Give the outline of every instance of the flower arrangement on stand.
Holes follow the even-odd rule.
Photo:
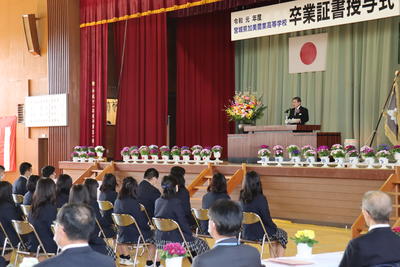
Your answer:
[[[199,145],[195,145],[191,147],[191,151],[198,150],[202,150],[203,148],[203,147]]]
[[[282,163],[283,162],[284,150],[283,146],[279,145],[275,145],[273,148],[275,160],[278,163],[277,166],[282,166],[281,162]]]
[[[225,111],[230,121],[236,121],[242,123],[252,123],[256,120],[262,117],[264,111],[267,107],[261,102],[261,97],[259,98],[252,94],[244,93],[236,93],[235,95],[226,108]]]
[[[262,145],[258,151],[258,156],[261,160],[262,165],[265,166],[266,166],[268,161],[271,154],[270,149],[269,151],[268,146],[264,145]]]
[[[201,160],[201,151],[203,150],[198,149],[194,149],[192,152],[192,154],[197,165]]]
[[[205,165],[206,164],[209,162],[211,155],[211,150],[208,148],[203,148],[205,149],[201,150],[201,157],[203,160]]]
[[[134,164],[135,163],[136,163],[139,158],[140,153],[138,148],[136,147],[138,146],[133,146],[129,148],[130,157],[132,158]]]
[[[87,151],[89,152],[96,153],[95,147],[93,146],[89,146]]]
[[[171,150],[171,154],[176,164],[179,163],[181,153],[181,149],[177,146],[173,146]]]
[[[305,151],[304,156],[305,157],[307,162],[309,163],[309,167],[313,167],[313,165],[315,162],[315,160],[317,153],[314,149],[309,149]]]
[[[357,148],[353,145],[346,145],[344,148],[346,152],[353,151],[353,150],[357,151]]]
[[[79,162],[79,153],[76,151],[75,151],[71,153],[72,161],[75,162]]]
[[[130,148],[128,147],[124,147],[121,151],[121,153],[120,151],[122,158],[123,156],[123,161],[127,163],[129,161],[130,157]]]
[[[148,158],[150,152],[149,147],[145,146],[140,146],[139,150],[141,157],[145,162],[146,160],[147,162]]]
[[[338,148],[331,151],[331,155],[335,160],[335,161],[337,164],[337,168],[343,168],[344,166],[344,161],[346,154],[344,150],[339,148]]]
[[[158,159],[159,150],[158,146],[154,145],[150,145],[149,148],[149,153],[153,161],[157,161]]]
[[[323,163],[323,167],[328,167],[330,151],[328,146],[321,146],[317,148],[317,152],[319,157],[320,158],[322,163]]]
[[[400,165],[400,145],[396,145],[392,147],[391,151],[394,156],[395,160],[397,161],[397,165]]]
[[[96,153],[98,158],[101,159],[103,157],[105,150],[106,149],[102,146],[97,146],[95,147],[95,151]]]
[[[218,145],[214,145],[216,146],[213,146],[211,150],[212,150],[213,154],[214,157],[217,162],[218,162],[221,157],[222,150],[223,150],[222,146]]]
[[[161,156],[165,164],[166,164],[169,159],[170,155],[170,148],[168,146],[164,145],[165,146],[161,146],[160,149]]]
[[[80,150],[78,150],[82,153],[87,153],[88,151],[88,147],[86,146],[80,146]]]
[[[94,161],[96,157],[97,156],[95,152],[89,152],[87,153],[88,157],[88,161],[90,162],[94,162]]]
[[[163,249],[160,254],[161,259],[165,259],[166,267],[181,267],[183,258],[188,256],[188,255],[184,247],[179,243],[169,243],[165,245],[164,245]]]
[[[79,156],[80,157],[80,161],[82,162],[85,162],[88,158],[88,153],[86,152],[81,152]]]
[[[357,151],[358,150],[352,149],[354,150],[348,150],[346,154],[349,160],[349,162],[352,168],[357,168],[357,164],[359,163],[359,155]],[[355,148],[354,145],[353,147]]]
[[[363,158],[368,166],[367,168],[373,168],[373,165],[375,161],[375,153],[374,149],[370,147],[365,145],[366,146],[361,147],[360,151]]]
[[[383,165],[380,167],[383,169],[387,169],[387,166],[389,162],[389,157],[391,156],[391,152],[390,154],[389,150],[381,150],[376,153],[376,157],[378,158],[379,164]]]
[[[295,164],[294,166],[299,166],[300,160],[301,152],[298,146],[296,145],[290,145],[287,147],[287,151],[289,155],[289,156],[291,159]]]
[[[190,151],[188,147],[182,147],[181,150],[181,155],[185,164],[188,164],[190,160],[191,151]]]
[[[306,145],[302,147],[301,150],[302,154],[305,155],[305,153],[309,150],[314,150],[316,149],[312,146],[310,145]]]
[[[312,230],[299,230],[295,235],[295,236],[291,238],[296,243],[297,247],[297,253],[296,257],[305,258],[310,258],[312,255],[312,249],[315,244],[319,242],[315,240],[315,232]]]
[[[331,146],[331,150],[333,150],[331,151],[339,149],[343,150],[343,146],[340,144],[335,144]]]

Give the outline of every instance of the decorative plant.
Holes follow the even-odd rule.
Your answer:
[[[192,151],[192,154],[195,156],[200,156],[202,151],[203,150],[197,149],[196,149]]]
[[[373,157],[375,156],[375,152],[374,151],[371,147],[367,146],[363,146],[360,150],[362,155],[364,156],[362,157]]]
[[[223,149],[222,146],[218,145],[214,145],[216,146],[213,146],[211,150],[212,150],[213,153],[217,153],[217,152],[221,153]]]
[[[335,144],[331,146],[331,150],[335,150],[339,149],[343,150],[343,146],[340,144]]]
[[[160,150],[162,156],[169,156],[170,154],[170,148],[167,146],[162,146],[161,145]]]
[[[187,253],[184,247],[179,243],[169,243],[165,245],[164,245],[163,249],[160,254],[161,259],[164,259],[176,257],[186,257],[187,255]]]
[[[304,155],[305,155],[305,153],[309,150],[314,150],[316,149],[312,146],[310,145],[306,145],[302,147],[301,150]]]
[[[225,111],[228,117],[232,121],[241,121],[246,123],[252,122],[257,119],[261,118],[266,107],[261,101],[261,98],[257,98],[255,95],[243,93],[237,93],[234,97],[230,104],[226,107]]]
[[[356,148],[354,145],[346,145],[348,146],[344,146],[346,147],[344,148],[346,152],[352,151],[357,149]]]
[[[130,151],[129,147],[124,147],[121,151],[121,155],[124,156],[129,156],[130,155]]]
[[[379,151],[385,150],[386,151],[390,151],[390,146],[386,144],[381,144],[377,146],[376,150]]]
[[[83,153],[82,153],[78,156],[81,158],[88,158],[88,154],[85,152]]]
[[[310,149],[308,150],[304,153],[305,158],[306,157],[314,157],[318,154],[317,153],[315,150],[311,149]]]
[[[357,151],[358,150],[353,149],[355,150],[351,150],[346,153],[348,156],[349,157],[358,157],[359,155]]]
[[[159,152],[160,151],[156,148],[150,148],[149,153],[149,154],[153,156],[157,156]]]
[[[182,149],[181,151],[181,155],[184,156],[190,156],[191,155],[191,151],[187,149]]]
[[[80,146],[80,152],[88,152],[88,147],[84,146]]]
[[[180,156],[181,152],[180,148],[178,147],[173,147],[171,150],[171,155],[174,156]]]
[[[336,149],[331,151],[331,156],[335,158],[345,158],[346,155],[344,150],[342,149]]]
[[[96,146],[95,148],[95,152],[100,153],[104,153],[105,149],[103,146]]]
[[[394,153],[400,153],[400,145],[396,145],[394,146],[393,146],[391,150],[393,154]]]
[[[74,151],[79,152],[81,151],[81,146],[75,146],[74,149]]]
[[[88,147],[88,152],[96,152],[95,147],[91,146]]]
[[[87,154],[89,159],[90,158],[95,158],[96,157],[96,153],[94,152],[89,152]]]
[[[138,149],[136,148],[132,149],[132,146],[129,150],[131,156],[135,156],[138,157],[140,153]]]
[[[287,148],[288,154],[289,152],[291,156],[299,156],[300,154],[300,150],[298,146],[296,145],[289,145]]]
[[[182,145],[181,150],[189,150],[191,149],[187,146],[183,146]]]
[[[71,157],[74,158],[79,157],[79,153],[75,151],[71,153]]]
[[[191,149],[192,151],[197,150],[202,150],[203,148],[203,147],[199,145],[195,145],[191,147]]]
[[[283,146],[279,145],[275,145],[273,148],[274,152],[274,156],[277,157],[283,157],[284,153],[284,149]]]
[[[138,147],[136,146],[132,146],[128,149],[131,151],[134,150],[138,150]],[[131,154],[132,156],[132,153]]]
[[[149,155],[150,152],[149,147],[145,146],[141,146],[139,149],[140,154],[143,155]]]
[[[317,152],[320,158],[321,157],[328,157],[330,154],[329,147],[327,146],[320,146],[319,148],[318,146]]]
[[[206,148],[202,150],[201,151],[201,155],[200,153],[201,157],[207,157],[211,156],[211,150],[207,148]]]
[[[392,155],[391,154],[389,151],[385,150],[381,150],[377,152],[376,155],[377,158],[388,158]]]
[[[262,148],[258,150],[258,157],[260,158],[265,157],[269,157],[271,153],[269,149],[265,148]]]
[[[315,240],[315,232],[312,230],[299,230],[295,235],[295,236],[291,238],[297,244],[304,243],[308,245],[309,247],[313,247],[314,245],[315,244],[319,242]]]

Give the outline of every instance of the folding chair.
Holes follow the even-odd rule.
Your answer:
[[[243,217],[242,224],[244,225],[248,225],[257,223],[261,223],[260,224],[264,232],[262,242],[258,241],[245,240],[241,240],[241,232],[239,235],[239,242],[261,244],[261,251],[260,255],[262,259],[262,257],[264,250],[264,246],[266,241],[267,242],[270,248],[271,253],[274,258],[276,255],[272,248],[272,243],[277,243],[277,241],[271,242],[265,227],[259,215],[255,213],[251,212],[243,212]]]
[[[40,249],[42,249],[43,253],[42,255],[47,256],[45,257],[49,258],[55,254],[53,253],[47,253],[41,240],[35,229],[28,221],[24,221],[12,220],[12,223],[20,241],[18,244],[16,253],[14,265],[16,266],[19,254],[27,255],[31,255],[31,254],[26,248],[24,244],[24,242],[21,236],[33,233],[39,244],[36,251],[36,258],[38,258],[40,254]],[[23,250],[20,249],[25,249]]]
[[[196,222],[197,226],[196,232],[196,236],[204,237],[206,238],[210,238],[210,236],[205,234],[199,234],[201,233],[205,233],[205,229],[202,229],[200,222],[201,221],[208,221],[209,219],[208,213],[208,209],[200,209],[192,208],[191,210]]]
[[[22,204],[24,199],[24,196],[19,194],[12,194],[12,197],[16,205],[17,204]]]
[[[31,205],[23,205],[21,204],[20,206],[24,215],[25,219],[27,220],[28,217],[31,210]]]
[[[8,235],[0,221],[0,228],[4,235],[4,241],[2,249],[2,256],[6,255],[5,254],[6,249],[7,251],[7,244],[8,245],[11,247],[9,248],[8,249],[15,250],[15,249],[12,243],[11,242],[10,237],[9,239]]]
[[[115,224],[118,228],[120,227],[135,226],[139,234],[139,236],[136,244],[133,244],[129,243],[129,244],[123,243],[125,244],[130,246],[136,249],[135,253],[134,262],[134,266],[137,262],[137,259],[139,248],[145,248],[149,256],[150,254],[148,247],[149,243],[146,243],[146,242],[143,235],[141,230],[134,217],[128,214],[120,214],[112,213],[112,218]],[[118,244],[119,233],[117,233],[117,240],[116,244]],[[115,245],[114,251],[116,252],[116,247]]]
[[[140,203],[139,202],[140,208],[140,210],[145,213],[146,216],[148,220],[148,224],[153,231],[155,228],[155,227],[152,221],[149,216],[147,211],[144,205]]]
[[[153,218],[153,222],[157,230],[164,232],[168,232],[176,230],[178,230],[180,234],[187,251],[192,259],[193,259],[193,256],[190,250],[190,248],[187,242],[179,225],[177,222],[171,219],[159,218]],[[157,256],[157,249],[154,261],[155,263]]]

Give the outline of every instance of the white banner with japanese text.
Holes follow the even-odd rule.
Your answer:
[[[285,33],[326,27],[377,19],[400,15],[400,0],[298,0],[279,4],[245,10],[231,13],[231,37],[232,41]]]

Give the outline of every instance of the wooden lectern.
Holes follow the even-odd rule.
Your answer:
[[[319,132],[321,125],[269,125],[267,126],[245,126],[244,130],[248,134],[228,134],[228,161],[235,163],[243,162],[254,163],[257,161],[257,152],[261,145],[269,145],[272,154],[272,147],[276,145],[281,145],[285,148],[290,145],[298,145],[300,148],[305,145],[310,145],[317,148],[318,146],[325,145],[330,146],[337,143],[341,143],[341,134],[338,132]]]

